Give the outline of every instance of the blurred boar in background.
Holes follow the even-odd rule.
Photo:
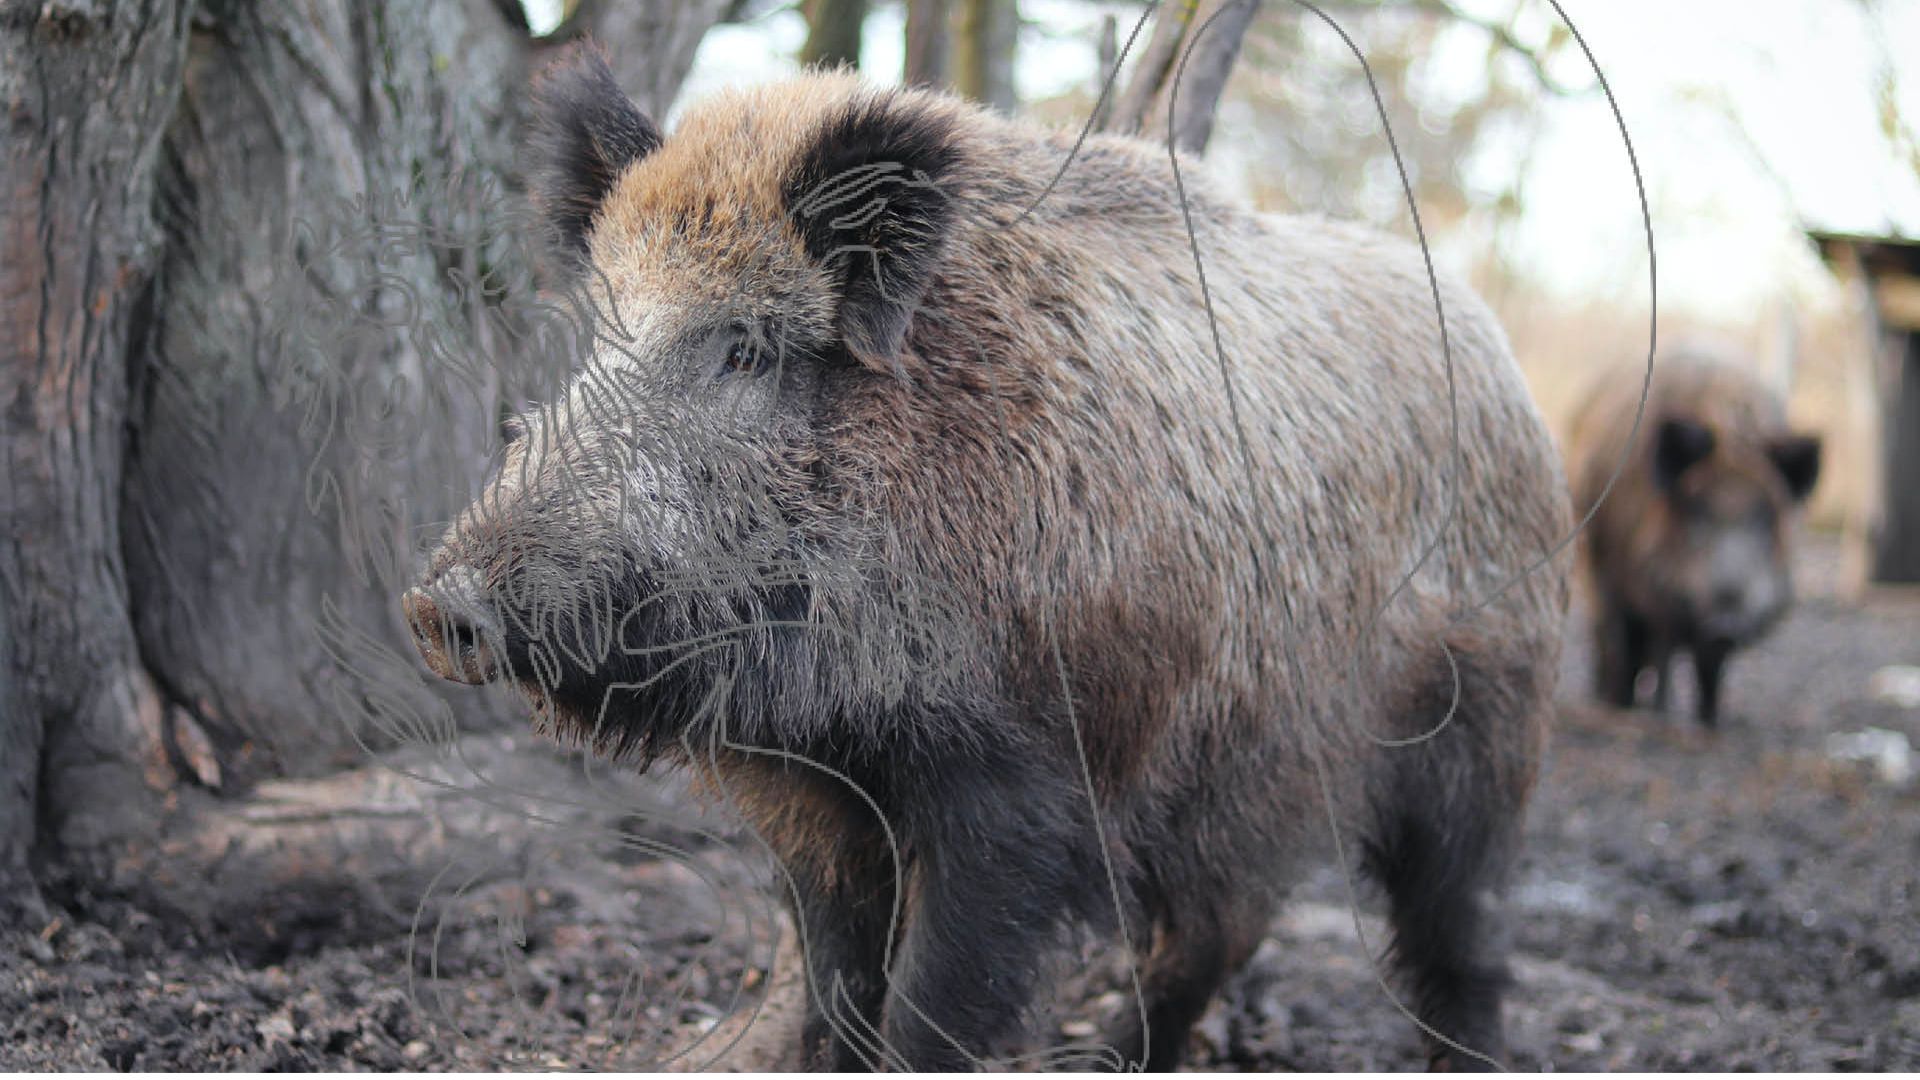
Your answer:
[[[1593,593],[1597,696],[1620,708],[1633,707],[1639,675],[1650,667],[1656,674],[1655,709],[1668,708],[1674,654],[1689,653],[1698,679],[1697,716],[1709,728],[1718,720],[1723,676],[1731,653],[1765,635],[1787,611],[1793,596],[1790,568],[1795,520],[1820,471],[1820,439],[1787,431],[1784,403],[1737,357],[1720,349],[1695,346],[1656,358],[1638,435],[1632,431],[1645,376],[1644,369],[1625,368],[1605,379],[1573,422],[1570,451],[1575,507],[1581,514],[1600,504],[1584,533],[1584,562]],[[1625,464],[1610,492],[1605,490],[1624,454]]]
[[[546,728],[624,759],[677,761],[749,818],[785,865],[811,993],[801,1050],[809,1067],[969,1068],[1021,1050],[1025,1018],[1072,928],[1128,929],[1143,958],[1144,1001],[1109,1036],[1124,1060],[1171,1069],[1217,987],[1253,953],[1300,858],[1328,846],[1330,814],[1389,896],[1397,957],[1420,1018],[1472,1052],[1499,1056],[1506,967],[1495,909],[1539,762],[1567,595],[1563,566],[1541,560],[1571,526],[1560,462],[1494,319],[1466,288],[1442,278],[1462,442],[1452,455],[1448,374],[1421,252],[1358,228],[1251,213],[1185,163],[1193,239],[1164,150],[1148,142],[1096,135],[1063,173],[1073,141],[928,92],[872,89],[846,74],[818,73],[705,101],[666,137],[623,96],[595,51],[574,50],[542,82],[543,202],[599,311],[590,354],[564,398],[526,415],[491,486],[453,525],[404,605],[428,664],[445,678],[519,686]],[[1220,354],[1193,260],[1197,239],[1212,289]],[[1435,1057],[1462,1068],[1481,1060],[1436,1042]]]

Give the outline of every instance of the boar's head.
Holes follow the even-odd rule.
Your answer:
[[[837,438],[856,425],[847,403],[890,374],[938,258],[952,211],[941,184],[957,165],[939,99],[863,89],[846,76],[814,76],[789,101],[765,96],[695,113],[669,139],[621,93],[599,52],[582,46],[552,66],[536,89],[540,139],[534,194],[574,275],[571,289],[590,342],[562,396],[513,420],[503,462],[480,496],[450,527],[403,606],[422,654],[436,675],[463,682],[509,681],[528,695],[543,725],[615,754],[650,757],[706,720],[725,718],[732,737],[795,744],[854,714],[874,714],[916,690],[910,675],[953,647],[936,591],[915,586],[912,565],[883,555],[894,537],[871,473],[872,443]]]
[[[1641,565],[1668,581],[1663,590],[1671,623],[1702,643],[1741,644],[1762,635],[1784,612],[1793,598],[1787,544],[1791,517],[1810,492],[1819,472],[1820,441],[1814,436],[1779,434],[1757,436],[1739,430],[1720,430],[1691,416],[1673,415],[1658,421],[1652,433],[1652,469],[1665,509],[1658,553]]]

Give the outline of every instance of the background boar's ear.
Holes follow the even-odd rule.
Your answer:
[[[889,95],[858,102],[826,123],[800,157],[785,184],[785,203],[811,257],[825,265],[839,283],[839,331],[846,348],[860,362],[879,369],[891,368],[905,340],[915,311],[939,265],[954,212],[954,199],[941,185],[952,178],[959,155],[949,119],[924,103]]]
[[[1656,480],[1662,489],[1669,488],[1686,469],[1709,456],[1715,447],[1715,436],[1712,429],[1694,420],[1685,418],[1667,418],[1660,422],[1654,434],[1654,467]]]
[[[564,255],[584,259],[593,219],[606,195],[627,166],[650,153],[662,143],[659,130],[619,87],[599,46],[587,39],[567,47],[535,80],[532,188]]]
[[[1819,436],[1801,435],[1780,436],[1771,441],[1767,449],[1768,455],[1786,482],[1791,497],[1796,501],[1804,500],[1817,482],[1820,468],[1821,442]]]

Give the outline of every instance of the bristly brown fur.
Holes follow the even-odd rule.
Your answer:
[[[786,864],[816,986],[841,978],[848,1008],[886,1037],[894,1065],[959,1068],[1016,1045],[1051,947],[1076,920],[1155,942],[1146,972],[1149,1024],[1113,1033],[1120,1052],[1160,1069],[1177,1065],[1192,1020],[1259,940],[1297,860],[1326,846],[1321,768],[1334,786],[1334,816],[1393,896],[1400,957],[1423,1017],[1474,1050],[1500,1054],[1501,950],[1487,896],[1501,885],[1538,767],[1567,594],[1558,561],[1498,592],[1559,542],[1570,521],[1558,458],[1491,314],[1468,289],[1443,275],[1446,350],[1418,249],[1357,227],[1254,213],[1212,188],[1196,161],[1182,165],[1196,231],[1190,239],[1163,149],[1095,135],[1043,201],[1074,141],[929,92],[875,89],[844,73],[812,73],[700,102],[656,148],[631,158],[584,218],[589,262],[623,338],[603,341],[567,398],[531,416],[491,488],[449,533],[425,581],[467,567],[486,582],[509,674],[551,700],[563,734],[682,758],[757,824]],[[816,999],[804,1040],[810,1066],[879,1065]],[[1199,243],[1226,356],[1217,355],[1189,244]],[[630,613],[613,641],[578,628],[605,612]],[[619,105],[583,105],[583,131]]]

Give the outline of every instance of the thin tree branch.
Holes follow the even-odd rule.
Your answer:
[[[1523,60],[1540,87],[1557,96],[1570,97],[1591,93],[1595,88],[1572,86],[1555,79],[1548,71],[1545,58],[1533,47],[1519,40],[1508,25],[1467,13],[1445,0],[1402,0],[1407,7],[1472,26],[1489,35],[1499,48]],[[1368,4],[1363,8],[1376,11],[1387,9],[1385,4]]]
[[[1156,96],[1153,118],[1167,117],[1167,130],[1176,148],[1195,155],[1203,152],[1210,138],[1215,116],[1245,36],[1260,7],[1261,0],[1207,0],[1185,41],[1185,56],[1174,67],[1161,94]]]
[[[1158,91],[1168,75],[1195,8],[1196,0],[1161,0],[1161,5],[1155,13],[1153,32],[1138,60],[1132,77],[1110,111],[1107,126],[1102,129],[1124,134],[1134,134],[1141,130]]]

